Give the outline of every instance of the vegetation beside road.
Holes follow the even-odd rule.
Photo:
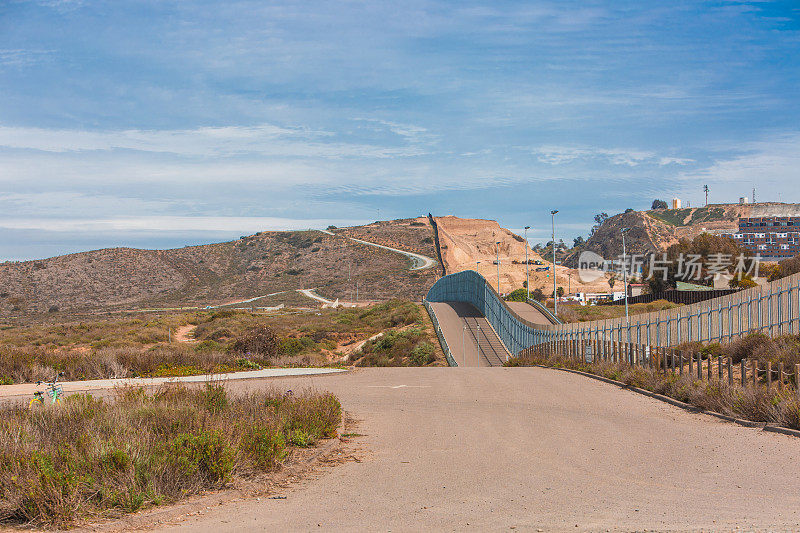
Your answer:
[[[607,320],[619,318],[625,316],[625,309],[624,305],[575,305],[559,303],[559,311],[558,316],[564,322],[582,322],[600,320]],[[657,300],[652,302],[646,303],[633,304],[629,305],[629,312],[631,316],[679,307],[681,305],[664,300]]]
[[[191,389],[178,386],[163,388],[152,394],[133,388],[120,390],[113,401],[82,395],[70,395],[59,407],[30,410],[21,407],[5,408],[0,413],[0,521],[63,527],[85,518],[118,516],[146,507],[174,501],[202,491],[226,486],[240,478],[256,476],[274,469],[293,447],[312,446],[319,440],[334,437],[341,418],[341,407],[335,395],[309,393],[287,395],[272,390],[231,397],[221,385],[208,384],[205,388]]]
[[[800,430],[800,400],[794,387],[790,386],[781,389],[776,386],[743,387],[737,383],[730,385],[724,380],[702,381],[686,373],[682,375],[629,365],[623,362],[598,361],[590,363],[559,356],[547,356],[539,354],[523,354],[508,361],[505,366],[530,366],[537,365],[578,370],[621,382],[625,384],[668,396],[703,409],[753,421],[773,423]],[[787,368],[794,368],[795,363],[800,363],[800,336],[792,335],[772,339],[762,334],[752,334],[727,345],[714,343],[703,346],[693,344],[680,347],[693,353],[701,353],[704,357],[731,357],[734,364],[746,358],[759,360],[759,364],[783,362]]]
[[[97,319],[61,323],[8,326],[0,328],[0,384],[50,380],[59,372],[64,372],[64,380],[134,377],[157,377],[221,373],[270,367],[303,366],[323,366],[343,364],[346,355],[358,365],[417,365],[432,364],[443,359],[426,315],[418,304],[400,300],[392,300],[365,308],[327,309],[309,313],[254,314],[246,311],[219,310],[169,314],[158,317],[140,317]],[[384,340],[366,344],[362,351],[349,349],[355,344],[381,332],[387,332]],[[176,342],[175,334],[179,327],[193,327],[189,342]],[[173,337],[169,343],[170,329]]]

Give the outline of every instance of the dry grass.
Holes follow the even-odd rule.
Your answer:
[[[792,386],[780,391],[777,387],[742,387],[738,384],[730,385],[726,382],[714,380],[710,381],[698,380],[688,374],[680,375],[669,372],[662,372],[640,367],[634,367],[627,364],[604,361],[586,363],[558,356],[547,356],[535,354],[531,354],[511,359],[506,366],[525,366],[538,365],[579,370],[601,376],[674,398],[680,401],[694,405],[702,409],[759,422],[771,422],[800,430],[800,403]]]
[[[567,305],[561,304],[559,307],[559,317],[562,321],[571,323],[620,318],[626,315],[624,306],[616,305]],[[634,315],[648,313],[677,307],[680,305],[664,300],[658,300],[647,303],[634,304],[629,306],[630,315]]]
[[[171,501],[205,490],[225,486],[238,476],[253,476],[274,468],[281,461],[290,446],[311,446],[319,439],[333,437],[341,419],[341,406],[333,395],[307,392],[299,395],[284,395],[271,390],[230,397],[222,386],[209,384],[203,390],[171,386],[148,395],[141,389],[120,390],[113,402],[86,395],[71,395],[59,406],[29,410],[19,407],[0,410],[0,518],[4,521],[67,526],[85,517],[112,516]]]
[[[420,333],[403,360],[394,364],[430,364],[428,353],[443,358],[435,348],[437,342],[420,305],[408,301],[394,300],[368,308],[348,309],[327,309],[312,313],[265,315],[245,311],[223,310],[173,314],[150,319],[136,318],[99,320],[20,326],[0,330],[0,385],[51,379],[60,371],[66,380],[78,380],[143,376],[148,377],[191,375],[288,366],[329,366],[340,359],[335,350],[381,332],[413,325]],[[277,336],[277,346],[269,352],[236,348],[256,331],[268,328]],[[169,330],[185,324],[195,324],[193,343],[166,342]],[[432,344],[434,352],[429,347],[417,348],[422,343]],[[386,364],[379,357],[374,364]]]

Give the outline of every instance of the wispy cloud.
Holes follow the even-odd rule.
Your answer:
[[[659,156],[653,152],[637,150],[563,146],[542,146],[532,150],[537,156],[537,161],[552,165],[561,165],[580,160],[602,160],[615,165],[622,165],[630,167],[634,167],[645,162],[661,165],[684,165],[694,161],[691,159]]]
[[[561,209],[561,229],[579,232],[589,212],[645,207],[655,198],[674,193],[697,200],[706,181],[720,200],[736,199],[749,181],[770,184],[763,189],[797,196],[800,104],[796,97],[800,57],[799,14],[791,2],[679,2],[653,3],[565,0],[447,2],[443,0],[412,0],[405,3],[230,0],[210,11],[202,0],[174,2],[86,2],[82,0],[22,0],[3,3],[0,41],[0,215],[29,219],[94,220],[147,217],[169,226],[168,217],[232,217],[235,225],[253,217],[271,217],[284,224],[311,216],[320,219],[399,216],[426,211],[503,219],[508,226],[549,226],[549,211],[535,206],[552,205]],[[29,244],[31,228],[5,232],[5,250]],[[75,231],[93,236],[97,224]],[[68,239],[63,231],[52,242]]]
[[[361,219],[294,219],[270,217],[204,217],[158,216],[136,217],[130,216],[109,218],[0,218],[0,228],[11,230],[35,230],[55,232],[100,232],[117,231],[128,232],[132,231],[165,232],[187,231],[204,232],[245,232],[254,233],[259,231],[282,230],[322,229],[333,223],[341,225],[355,225],[367,222]]]
[[[787,200],[796,199],[797,185],[800,180],[800,132],[785,132],[770,136],[762,140],[732,145],[727,148],[734,153],[726,156],[718,156],[712,164],[693,171],[682,172],[677,177],[685,188],[689,184],[695,185],[701,180],[705,183],[713,183],[715,191],[727,193],[729,197],[744,196],[754,187],[760,191],[762,201],[783,199]]]
[[[338,158],[357,157],[377,158],[410,157],[422,154],[426,151],[417,144],[402,146],[383,146],[375,144],[352,143],[332,140],[334,133],[298,128],[288,128],[267,124],[250,127],[231,126],[219,127],[205,127],[189,130],[132,130],[110,131],[74,130],[0,126],[0,147],[57,152],[128,150],[163,153],[191,156],[230,156],[246,154],[256,154],[269,156]],[[407,127],[402,131],[405,138],[421,133]]]
[[[8,49],[0,49],[0,67],[25,67],[42,61],[46,59],[50,59],[54,51],[50,50],[9,49]]]

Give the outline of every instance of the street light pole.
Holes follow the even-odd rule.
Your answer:
[[[480,358],[481,354],[480,341],[480,327],[479,323],[476,323],[476,327],[477,331],[476,336],[476,366],[480,367]]]
[[[466,323],[463,327],[462,334],[462,357],[465,364],[466,366],[466,361],[465,340],[465,333],[467,328]]]
[[[558,312],[556,288],[556,247],[555,238],[554,219],[555,215],[560,211],[557,210],[551,210],[552,224],[552,235],[553,257],[553,287],[554,309],[554,315],[557,316]]]
[[[626,326],[628,334],[629,340],[630,342],[630,328],[629,317],[628,296],[627,275],[626,252],[625,235],[631,228],[622,228],[621,232],[622,236],[623,252],[622,260],[623,274],[623,281],[625,296],[625,304]]]
[[[530,290],[529,275],[528,252],[527,230],[530,229],[530,226],[525,226],[524,231],[525,260],[526,270],[526,281],[527,297],[526,301],[530,299]]]
[[[499,249],[500,241],[498,241],[494,244],[496,244],[496,253],[497,275],[497,290],[499,296],[501,294],[500,287],[500,268],[499,253]]]
[[[479,275],[479,266],[481,262],[482,261],[476,261],[476,271]]]

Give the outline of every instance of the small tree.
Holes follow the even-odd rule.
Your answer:
[[[237,354],[244,355],[252,354],[267,357],[273,357],[277,355],[279,345],[279,341],[278,337],[270,326],[262,325],[250,329],[238,338],[231,346],[231,351]]]
[[[659,199],[657,199],[653,201],[651,209],[655,210],[658,209],[665,209],[669,208],[667,202]]]
[[[559,286],[557,289],[557,293],[558,297],[560,297],[564,296],[565,291],[563,287]]]
[[[634,212],[634,209],[632,208],[627,208],[624,213],[629,213]]]
[[[542,302],[547,298],[541,288],[535,288],[531,293],[531,298],[538,301]]]
[[[608,279],[608,283],[611,290],[613,291],[614,286],[616,283],[616,277],[617,276],[613,275]]]

